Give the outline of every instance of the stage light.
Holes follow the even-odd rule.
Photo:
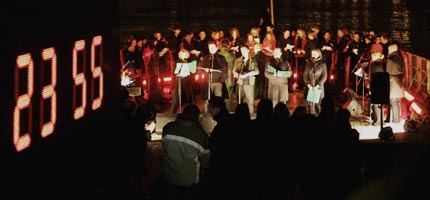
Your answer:
[[[421,116],[423,116],[423,110],[421,106],[415,102],[413,102],[410,107],[412,111],[416,113]]]
[[[170,77],[164,77],[163,80],[165,82],[169,82],[173,79]]]
[[[342,92],[342,93],[346,93],[348,91],[348,87],[345,87]]]
[[[404,95],[407,100],[411,102],[412,101],[416,98],[413,96],[413,95],[406,91],[404,91]]]

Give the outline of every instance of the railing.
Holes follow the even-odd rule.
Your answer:
[[[430,60],[413,54],[405,51],[402,51],[404,61],[406,65],[405,68],[406,68],[404,80],[405,91],[411,95],[410,99],[406,96],[409,102],[410,100],[409,106],[418,114],[422,117],[429,114],[429,102],[428,102],[430,94],[430,79],[428,78],[430,75]]]

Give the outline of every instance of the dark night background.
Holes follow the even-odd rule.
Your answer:
[[[352,31],[366,31],[387,32],[396,40],[400,42],[404,50],[410,51],[426,58],[430,58],[430,42],[427,38],[430,32],[430,2],[417,0],[310,0],[274,0],[274,9],[275,29],[279,30],[285,26],[299,28],[310,29],[310,25],[314,23],[320,24],[322,31],[328,29],[335,33],[339,26],[345,27]],[[121,0],[119,4],[119,24],[121,41],[125,40],[129,34],[136,33],[152,37],[152,30],[160,30],[166,37],[169,32],[168,28],[177,25],[185,31],[190,30],[196,31],[202,28],[206,29],[219,28],[226,32],[232,26],[237,26],[242,36],[249,32],[251,26],[257,24],[263,10],[268,4],[269,0],[210,0],[206,1],[190,0]]]
[[[104,184],[115,163],[108,160],[110,156],[117,154],[115,146],[108,146],[104,138],[110,138],[113,124],[112,118],[116,115],[119,96],[119,50],[128,34],[138,33],[150,37],[154,30],[160,30],[166,37],[172,25],[178,25],[184,30],[193,30],[219,28],[226,31],[232,26],[237,26],[243,36],[249,31],[251,26],[256,24],[268,1],[253,0],[117,0],[76,0],[72,1],[13,1],[10,5],[0,8],[0,24],[3,29],[0,75],[0,116],[2,120],[0,124],[0,161],[1,165],[0,182],[3,186],[0,191],[24,189],[31,189],[47,191],[92,191]],[[275,26],[277,30],[285,26],[308,29],[313,22],[320,24],[322,30],[329,29],[335,31],[337,27],[344,26],[351,30],[366,31],[388,32],[395,40],[399,41],[403,49],[424,57],[430,58],[430,43],[428,39],[430,31],[430,2],[419,0],[293,0],[275,1]],[[56,48],[58,57],[58,118],[56,132],[46,140],[35,135],[29,149],[20,153],[14,152],[12,142],[12,120],[14,103],[14,69],[16,56],[27,52],[31,53],[35,61],[35,105],[40,99],[40,85],[38,79],[41,49],[53,46]],[[86,39],[89,54],[89,40],[96,34],[103,34],[103,47],[105,83],[105,97],[102,109],[92,112],[88,111],[86,116],[82,120],[76,121],[71,120],[71,66],[73,42],[80,39]],[[38,105],[34,109],[34,128],[38,128]]]

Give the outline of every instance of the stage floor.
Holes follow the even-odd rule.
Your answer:
[[[378,135],[381,129],[380,125],[375,126],[371,125],[371,121],[369,116],[368,105],[368,98],[364,97],[364,102],[361,96],[359,96],[355,103],[359,104],[363,112],[359,115],[355,115],[352,112],[351,123],[352,127],[356,129],[360,134],[359,139],[364,141],[365,140],[373,140],[378,139]],[[289,100],[286,104],[291,114],[297,106],[304,105],[304,100],[303,102],[304,95],[304,91],[296,91],[294,92],[290,92],[289,96]],[[168,114],[171,113],[171,98],[168,94],[164,94],[165,98],[165,103],[161,105],[157,105],[159,111],[159,115],[170,118],[165,120],[161,123],[165,123],[174,119],[176,115]],[[389,126],[393,129],[393,133],[395,134],[396,138],[402,138],[405,132],[404,127],[405,119],[401,119],[401,123],[384,123],[383,127]],[[205,106],[206,102],[199,96],[196,96],[195,104],[198,105],[201,111],[205,113]],[[335,103],[336,109],[343,106],[347,102],[339,100],[341,98],[335,98]],[[232,110],[233,112],[237,104],[237,99],[233,99]],[[257,107],[259,100],[255,100],[255,112]],[[157,127],[161,128],[163,124],[157,124]],[[252,114],[252,118],[254,118],[256,114]],[[204,115],[202,115],[202,116],[209,117]],[[182,109],[184,106],[182,104]]]

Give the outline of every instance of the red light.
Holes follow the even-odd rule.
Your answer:
[[[30,133],[31,135],[32,115],[31,97],[33,96],[34,66],[33,60],[30,53],[26,53],[17,57],[15,71],[15,97],[16,103],[13,114],[13,141],[16,151],[20,152],[21,151],[29,147],[31,140]],[[19,70],[28,68],[27,89],[27,93],[20,95],[18,85],[19,87]],[[27,108],[29,109],[28,116],[28,132],[21,134],[21,120],[20,122],[21,116],[21,110],[25,109]]]
[[[57,94],[55,89],[57,82],[57,58],[55,50],[53,47],[42,50],[42,57],[43,61],[47,61],[51,60],[51,84],[44,86],[42,90],[42,98],[40,102],[40,117],[41,131],[41,135],[43,138],[48,136],[53,133],[55,127],[57,116]],[[50,112],[50,121],[44,123],[44,101],[50,97],[50,103],[51,107]],[[41,82],[42,86],[44,78],[42,73]],[[44,65],[42,68],[44,69]]]
[[[404,91],[405,98],[409,101],[412,101],[416,98],[408,92],[406,91]]]
[[[292,86],[293,91],[297,90],[298,86],[298,83],[296,82],[294,82]]]
[[[161,80],[162,79],[158,78],[158,82],[161,82]]]
[[[76,40],[73,50],[73,62],[72,60],[73,72],[74,85],[73,92],[73,106],[74,112],[73,116],[75,120],[76,120],[84,116],[85,112],[86,104],[86,99],[87,83],[85,79],[85,67],[86,66],[82,66],[82,72],[78,73],[77,74],[78,68],[78,54],[79,52],[83,53],[83,54],[85,58],[85,40],[78,40],[77,42]],[[80,86],[78,85],[82,85],[82,93],[81,97],[82,101],[81,106],[77,107],[76,104],[76,86]],[[83,62],[84,64],[85,65],[85,62]]]
[[[169,82],[173,79],[170,77],[164,77],[163,80],[165,82]]]
[[[294,73],[293,75],[293,79],[294,77],[296,80],[297,76],[297,73]]]
[[[142,84],[145,85],[147,84],[147,81],[145,80],[143,80]]]
[[[93,99],[92,105],[92,109],[95,110],[101,107],[103,96],[104,85],[103,84],[103,78],[104,78],[101,66],[103,61],[102,56],[102,47],[101,49],[102,42],[102,38],[100,35],[98,36],[93,37],[93,39],[91,47],[91,68],[92,76],[91,99]],[[94,96],[94,80],[96,79],[99,78],[99,95],[96,99]],[[96,66],[96,47],[100,47],[99,50],[100,54],[99,59],[99,65]]]
[[[330,80],[334,80],[334,75],[330,75]]]
[[[415,102],[414,101],[411,105],[411,109],[419,115],[422,116],[423,112],[423,109]]]
[[[346,93],[348,91],[348,87],[345,87],[342,92],[342,93]]]

